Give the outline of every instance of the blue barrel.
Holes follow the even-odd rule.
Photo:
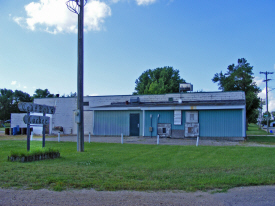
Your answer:
[[[17,134],[20,134],[20,130],[19,125],[15,126],[17,127]]]
[[[17,127],[13,127],[13,135],[17,135]]]

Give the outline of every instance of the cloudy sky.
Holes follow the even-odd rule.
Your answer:
[[[221,71],[225,72],[228,65],[236,63],[238,58],[245,58],[253,67],[256,82],[263,91],[259,96],[265,99],[265,84],[261,81],[266,77],[258,73],[262,71],[274,72],[275,58],[275,0],[260,1],[256,0],[232,0],[228,1],[210,0],[89,0],[85,6],[84,63],[84,95],[103,95],[130,94],[134,91],[135,81],[144,70],[167,66],[172,66],[179,71],[182,78],[194,85],[194,91],[218,91],[218,85],[211,82],[214,74]],[[37,88],[48,89],[51,93],[68,94],[76,91],[77,57],[77,15],[67,9],[66,0],[0,0],[1,4],[0,51],[0,68],[1,74],[0,88],[19,89],[32,95]],[[269,82],[270,91],[269,96],[270,101],[269,106],[270,110],[275,110],[275,84],[273,80]],[[274,79],[274,74],[267,78]]]

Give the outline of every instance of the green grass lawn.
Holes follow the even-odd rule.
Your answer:
[[[10,128],[10,123],[4,123],[4,127],[5,126],[4,128],[3,125],[0,125],[0,131],[5,131],[5,127],[7,128]]]
[[[47,160],[27,163],[11,162],[6,161],[11,150],[26,150],[26,141],[0,141],[0,142],[0,186],[6,188],[15,187],[33,189],[47,188],[59,191],[60,190],[71,188],[93,188],[97,190],[181,190],[190,191],[214,189],[226,189],[238,186],[259,185],[270,185],[275,184],[275,148],[251,147],[245,147],[233,146],[235,147],[187,146],[151,145],[100,143],[85,143],[85,152],[76,152],[76,142],[46,142],[46,147],[50,147],[59,150],[61,154],[61,158],[52,160]],[[32,141],[30,149],[41,148],[41,142]]]
[[[246,142],[253,142],[258,143],[271,144],[275,144],[275,136],[273,135],[271,136],[248,136]]]
[[[267,133],[266,131],[259,129],[259,126],[255,124],[249,124],[248,128],[247,132],[246,130],[247,135],[275,135],[273,134]]]

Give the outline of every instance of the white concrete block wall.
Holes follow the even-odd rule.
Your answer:
[[[34,99],[34,103],[39,104],[44,104],[50,106],[55,106],[56,108],[55,114],[53,114],[52,119],[52,128],[59,126],[63,126],[64,134],[76,134],[76,129],[74,129],[74,111],[76,108],[77,103],[76,102],[76,98],[43,98],[41,99]]]
[[[90,131],[92,135],[93,133],[93,111],[85,111],[84,114],[84,134],[87,134],[88,135]]]
[[[34,125],[32,126],[33,130],[33,133],[36,135],[40,135],[42,136],[43,129],[43,125]],[[49,132],[51,135],[52,127],[52,114],[46,114],[47,117],[50,117],[49,126]],[[30,113],[30,115],[41,116],[43,116],[43,113]]]
[[[25,128],[28,126],[24,123],[23,118],[24,116],[28,114],[26,113],[12,113],[11,116],[11,128],[16,127],[18,124],[20,128]]]

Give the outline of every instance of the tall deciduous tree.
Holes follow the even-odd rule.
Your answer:
[[[139,77],[135,82],[136,86],[135,87],[135,92],[132,94],[157,94],[174,93],[178,93],[179,91],[179,83],[185,83],[185,80],[180,77],[179,72],[178,70],[174,70],[173,67],[163,67],[161,68],[157,68],[152,70],[150,69],[142,73]]]
[[[250,124],[250,122],[255,122],[256,115],[255,114],[256,110],[260,107],[260,100],[257,96],[257,94],[261,91],[260,89],[253,80],[254,79],[252,69],[253,71],[253,67],[248,63],[246,59],[242,58],[238,60],[238,64],[236,65],[232,64],[228,66],[227,71],[227,72],[223,74],[223,72],[217,73],[214,76],[212,80],[214,83],[218,83],[219,87],[222,91],[243,91],[245,92],[246,100],[246,114],[247,120]]]
[[[10,114],[12,113],[16,113],[20,112],[18,108],[18,102],[22,101],[25,102],[30,102],[31,100],[31,99],[30,95],[19,90],[15,90],[15,92],[11,91],[13,90],[5,89],[0,89],[0,118],[1,120],[5,120],[10,119]]]
[[[52,94],[47,90],[49,89],[43,89],[45,90],[40,89],[36,89],[35,91],[35,95],[34,93],[33,98],[43,98],[54,97],[54,94]]]

